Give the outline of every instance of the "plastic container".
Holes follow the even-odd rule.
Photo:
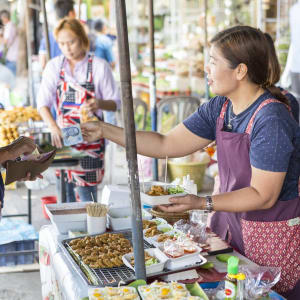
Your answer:
[[[0,256],[0,266],[12,266],[20,264],[30,264],[34,263],[34,259],[35,255],[34,253],[23,254],[21,253],[19,254],[13,254],[4,256]],[[35,241],[33,240],[25,240],[23,241],[17,241],[6,244],[0,245],[0,253],[5,253],[14,251],[15,252],[26,250],[34,250],[35,248]]]
[[[163,182],[145,182],[144,184],[140,184],[140,188],[141,202],[142,202],[150,206],[162,205],[166,204],[170,204],[169,199],[175,196],[182,196],[187,194],[188,193],[169,194],[170,195],[152,196],[147,194],[147,193],[151,188],[151,186],[155,185],[162,186],[166,188],[172,187],[176,186],[171,184],[166,184]]]
[[[105,232],[106,230],[107,217],[106,216],[100,217],[95,217],[87,215],[87,228],[88,234],[92,235],[93,234],[100,234]]]
[[[152,266],[146,266],[146,274],[148,275],[160,272],[164,269],[164,266],[166,262],[168,259],[166,255],[161,251],[157,248],[151,248],[149,249],[145,249],[145,250],[149,255],[158,259],[159,263],[151,265]],[[129,253],[124,255],[123,255],[122,259],[125,265],[133,270],[134,270],[134,267],[130,264],[131,259],[134,255],[133,253]]]
[[[53,204],[57,203],[57,197],[55,196],[46,196],[41,198],[42,204],[42,206],[43,214],[46,219],[50,219],[46,210],[45,207],[46,204]]]
[[[80,231],[87,232],[87,214],[85,209],[86,205],[93,202],[73,202],[71,203],[47,204],[45,206],[46,211],[49,216],[51,221],[58,233],[63,234],[67,234],[69,230],[74,231]],[[55,211],[60,211],[60,214],[56,214]],[[82,210],[82,212],[78,213],[78,210]]]
[[[169,258],[167,262],[166,263],[166,267],[171,270],[192,265],[199,262],[200,264],[199,265],[206,263],[207,261],[204,257],[200,255],[201,248],[200,248],[196,246],[196,250],[197,249],[194,253],[189,254],[185,254],[179,257],[175,258]],[[159,248],[163,253],[163,247],[161,246]]]
[[[131,208],[129,207],[125,207],[123,208],[110,208],[108,212],[108,216],[109,226],[112,230],[120,230],[127,229],[131,228]]]
[[[190,175],[190,179],[194,181],[195,184],[197,184],[197,192],[201,191],[206,168],[207,167],[207,163],[192,162],[179,163],[170,161],[168,161],[168,175],[171,182],[177,178],[181,178],[185,176]]]

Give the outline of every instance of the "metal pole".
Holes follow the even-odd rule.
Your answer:
[[[49,37],[48,25],[46,9],[45,4],[45,0],[41,0],[41,5],[43,16],[43,21],[44,19],[43,26],[44,32],[46,44],[47,54],[47,62],[51,57]]]
[[[140,190],[138,172],[136,143],[135,128],[132,93],[131,75],[129,49],[126,13],[126,4],[124,0],[115,0],[115,5],[117,25],[117,37],[118,42],[120,74],[123,115],[125,132],[126,152],[126,157],[128,165],[129,174],[128,178],[131,192],[132,221],[132,233],[135,264],[135,274],[137,279],[146,279],[146,274],[144,258],[144,248],[142,218],[140,196]]]
[[[32,224],[32,204],[31,193],[32,195],[31,189],[28,189],[27,193],[28,201],[28,223],[31,224]]]
[[[149,83],[150,101],[151,121],[152,129],[153,131],[157,131],[157,119],[156,96],[156,79],[155,56],[155,51],[154,28],[154,15],[153,0],[149,0],[149,29],[150,51],[150,74]],[[157,159],[153,159],[152,172],[153,170],[153,178],[156,182],[158,179],[158,161]]]
[[[31,38],[32,37],[30,25],[29,10],[29,1],[31,2],[30,0],[26,0],[25,14],[26,32],[27,53],[28,65],[28,76],[29,96],[29,101],[31,106],[34,106],[34,95],[32,79],[32,57]]]
[[[207,0],[204,0],[204,35],[205,39],[204,50],[204,61],[206,65],[208,62],[208,40],[207,23],[207,17],[208,5]],[[206,73],[205,76],[205,99],[208,100],[209,100],[209,87]]]

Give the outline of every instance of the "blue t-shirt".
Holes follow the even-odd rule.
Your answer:
[[[96,39],[95,46],[95,56],[99,57],[105,60],[109,63],[113,62],[114,60],[113,56],[112,49],[113,44],[111,39],[105,35],[98,35]]]
[[[250,162],[252,166],[259,169],[276,172],[287,172],[279,198],[281,201],[295,199],[298,195],[298,184],[300,173],[300,127],[284,105],[280,103],[269,103],[260,110],[255,118],[250,136]],[[196,135],[211,140],[216,140],[216,122],[226,98],[218,96],[213,98],[207,103],[201,105],[195,113],[194,113],[183,122],[186,127]],[[264,92],[253,104],[240,114],[230,116],[235,118],[231,120],[232,132],[240,133],[244,133],[252,116],[260,104],[265,100],[271,98],[275,97],[268,92]],[[231,102],[229,102],[225,116],[225,126],[224,130],[229,131],[226,126],[229,120],[229,112],[231,109]]]
[[[49,38],[50,50],[50,54],[51,58],[53,58],[62,54],[62,53],[54,37],[53,33],[49,31]],[[45,53],[46,51],[46,41],[45,37],[43,37],[40,44],[39,51],[41,53]]]

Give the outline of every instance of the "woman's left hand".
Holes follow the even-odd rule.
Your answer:
[[[204,199],[205,198],[196,196],[196,195],[189,194],[185,196],[183,196],[173,197],[169,199],[170,205],[167,206],[163,205],[158,206],[160,210],[164,211],[165,212],[184,212],[189,210],[198,209],[204,209]]]
[[[23,177],[21,180],[18,181],[34,181],[38,178],[43,179],[43,175],[39,174],[37,176],[33,177],[31,177],[31,173],[29,171],[24,179]]]
[[[99,110],[101,106],[101,101],[103,100],[94,99],[96,98],[93,98],[86,100],[86,103],[84,105],[86,108],[88,112],[89,113],[94,113],[98,110]]]

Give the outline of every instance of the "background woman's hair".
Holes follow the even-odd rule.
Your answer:
[[[284,103],[288,104],[289,102],[287,98],[282,94],[279,88],[275,87],[275,81],[280,74],[280,67],[276,70],[276,60],[274,65],[269,61],[275,58],[270,51],[270,47],[266,37],[260,30],[249,26],[235,26],[218,33],[211,41],[222,53],[229,63],[231,68],[235,69],[238,65],[242,63],[246,65],[248,69],[247,75],[250,81],[268,90],[275,98]],[[277,63],[278,60],[275,52]]]
[[[58,35],[61,30],[68,30],[70,31],[79,38],[81,44],[85,51],[88,51],[89,47],[89,40],[85,30],[83,26],[80,22],[80,21],[74,18],[63,18],[55,29],[54,31],[54,35],[57,41],[57,39]]]

